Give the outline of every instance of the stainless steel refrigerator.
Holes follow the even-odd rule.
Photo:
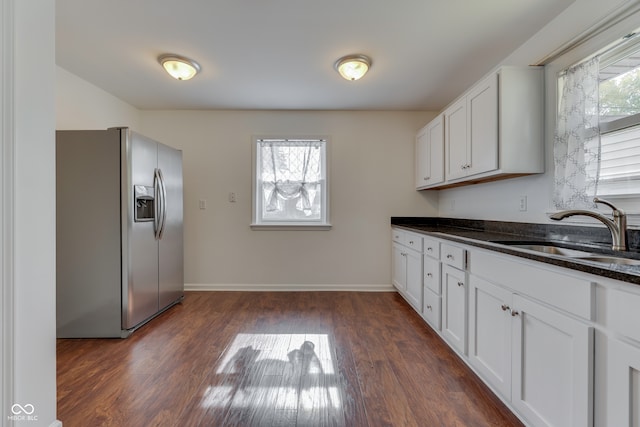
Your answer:
[[[183,211],[182,152],[134,132],[127,128],[111,128],[106,130],[56,131],[57,247],[57,336],[61,338],[125,337],[160,313],[182,300],[184,295],[183,264]]]

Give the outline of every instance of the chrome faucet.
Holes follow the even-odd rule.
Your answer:
[[[607,201],[596,197],[594,200],[595,203],[600,203],[610,207],[612,211],[613,220],[610,219],[599,213],[586,210],[569,210],[561,211],[551,215],[550,218],[558,221],[571,216],[580,215],[592,217],[600,221],[606,225],[611,232],[612,240],[612,250],[626,251],[627,249],[626,237],[627,229],[627,224],[626,215],[624,211],[615,207],[613,204]]]

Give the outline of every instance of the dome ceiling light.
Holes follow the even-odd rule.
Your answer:
[[[358,55],[349,55],[341,58],[336,62],[334,66],[341,76],[347,80],[354,81],[363,77],[367,72],[371,66],[371,59],[364,55],[356,54]]]
[[[158,61],[169,75],[178,80],[188,80],[194,77],[201,69],[200,65],[196,62],[188,58],[182,56],[171,54],[163,54],[158,57]]]

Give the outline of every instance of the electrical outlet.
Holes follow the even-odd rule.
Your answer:
[[[527,196],[520,196],[519,201],[519,211],[523,212],[527,211]]]
[[[199,209],[204,210],[206,209],[206,205],[207,203],[205,199],[200,199],[199,202]]]
[[[236,202],[236,193],[234,192],[230,192],[228,198],[229,202],[234,203]]]

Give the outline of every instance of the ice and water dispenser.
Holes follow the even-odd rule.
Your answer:
[[[134,187],[135,207],[134,218],[135,222],[139,222],[154,221],[155,215],[154,207],[155,203],[154,202],[155,196],[154,187],[135,185]]]

